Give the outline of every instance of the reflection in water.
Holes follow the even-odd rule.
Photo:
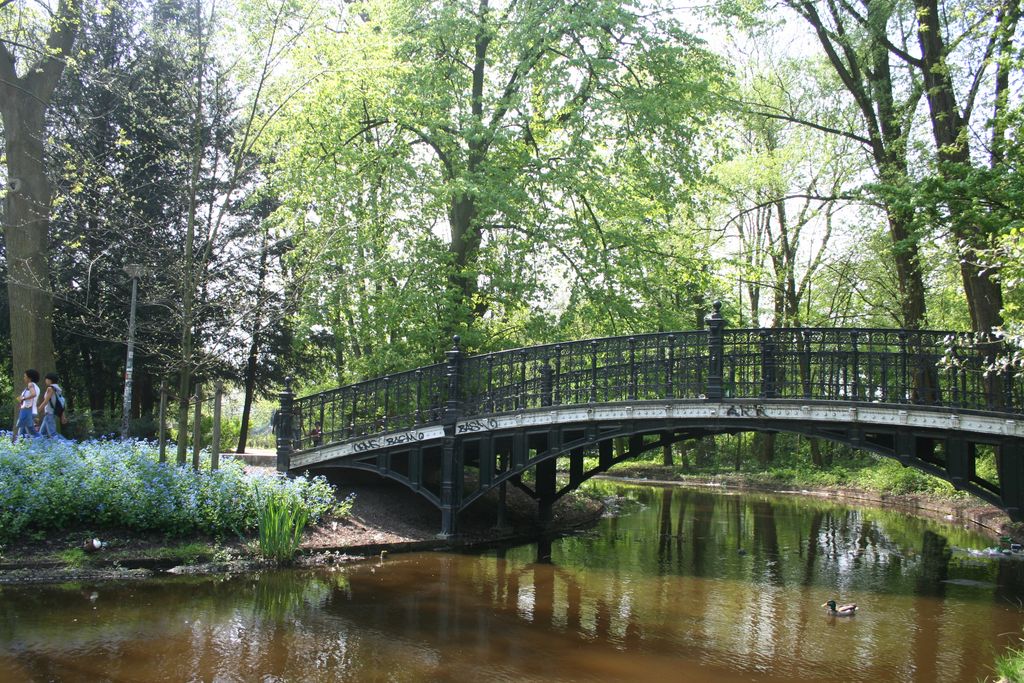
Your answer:
[[[1011,644],[1024,619],[1014,604],[1024,595],[1020,563],[966,558],[951,547],[979,547],[985,541],[961,530],[881,511],[861,511],[805,499],[721,495],[687,489],[623,487],[619,491],[641,503],[638,512],[606,522],[589,534],[477,554],[410,554],[325,572],[274,572],[228,579],[171,579],[134,584],[0,590],[0,680],[122,681],[253,680],[314,681],[451,681],[482,677],[495,680],[874,681],[973,681],[986,676],[991,647]],[[852,619],[830,619],[818,605],[831,597],[858,602],[862,612]]]

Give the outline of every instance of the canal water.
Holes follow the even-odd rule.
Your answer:
[[[176,577],[135,583],[0,588],[0,681],[623,681],[865,681],[974,682],[988,676],[994,654],[1019,641],[1024,620],[1024,560],[982,558],[967,551],[992,544],[973,532],[884,510],[852,508],[808,498],[724,494],[680,488],[655,488],[598,482],[595,490],[629,499],[619,514],[587,533],[547,542],[481,552],[400,554],[326,571],[281,571],[229,578]],[[820,605],[830,598],[860,605],[855,618],[831,618]]]

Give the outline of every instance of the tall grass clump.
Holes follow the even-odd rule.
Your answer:
[[[1010,683],[1019,683],[1024,681],[1024,648],[1010,648],[1005,652],[996,658],[993,665],[995,675],[999,677],[998,681]]]
[[[20,440],[16,445],[0,437],[0,545],[25,537],[71,527],[114,528],[179,536],[200,534],[218,537],[244,534],[257,530],[263,497],[272,495],[303,511],[313,523],[336,506],[335,488],[322,477],[287,479],[279,476],[247,475],[242,462],[225,457],[219,470],[211,473],[207,462],[201,472],[159,461],[154,444],[139,440],[102,440],[77,443],[57,440]]]
[[[279,491],[272,491],[262,496],[259,520],[259,551],[264,557],[280,563],[289,563],[293,560],[301,542],[303,533],[309,518],[307,510],[286,496],[282,496]]]

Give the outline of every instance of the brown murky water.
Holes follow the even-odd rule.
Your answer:
[[[170,578],[143,583],[0,588],[0,681],[715,681],[976,681],[987,676],[994,653],[1017,642],[1024,624],[1024,561],[977,558],[960,549],[985,547],[987,540],[963,530],[878,510],[859,510],[805,499],[723,495],[687,490],[598,484],[637,500],[637,505],[585,535],[477,554],[426,553],[394,556],[328,572],[277,572],[234,578]],[[859,615],[845,619],[829,618],[819,605],[831,597],[861,604]]]

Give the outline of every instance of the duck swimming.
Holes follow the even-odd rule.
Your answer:
[[[836,600],[829,600],[821,606],[828,607],[828,613],[832,616],[853,616],[857,609],[857,605],[853,603],[837,606]]]

